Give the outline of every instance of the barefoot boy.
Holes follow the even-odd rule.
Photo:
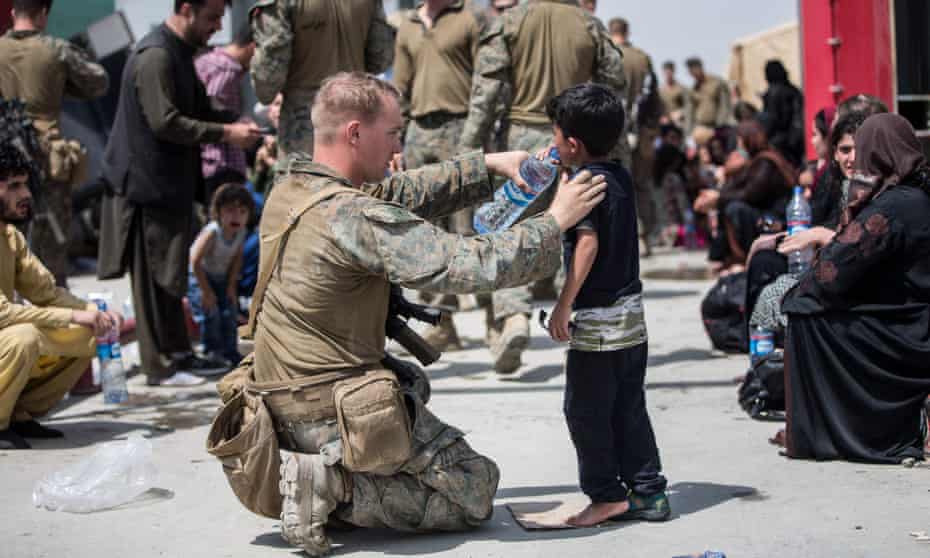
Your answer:
[[[639,268],[637,225],[633,189],[629,172],[607,157],[625,126],[622,103],[610,89],[597,84],[584,84],[569,88],[551,100],[546,110],[553,124],[555,146],[565,168],[584,169],[607,177],[607,196],[585,219],[564,234],[564,257],[567,267],[566,281],[548,327],[552,339],[570,343],[567,359],[564,410],[578,460],[581,489],[592,501],[586,509],[566,521],[573,526],[592,526],[608,520],[642,519],[663,522],[670,513],[655,437],[646,408],[644,382],[648,351]]]

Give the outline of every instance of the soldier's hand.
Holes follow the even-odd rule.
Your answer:
[[[488,169],[491,173],[511,179],[520,189],[529,194],[533,194],[533,191],[521,176],[519,172],[521,164],[530,157],[530,153],[523,151],[510,151],[512,152],[493,153],[485,154],[485,162]]]
[[[257,142],[263,138],[260,128],[254,123],[249,123],[241,122],[224,125],[224,129],[223,142],[244,149],[248,149],[254,146]]]
[[[392,174],[405,171],[406,170],[404,158],[402,153],[396,153],[393,157],[389,164],[389,173]]]
[[[560,185],[548,212],[557,222],[560,228],[564,232],[582,220],[606,195],[606,179],[601,175],[594,176],[587,170],[580,172],[570,179],[567,171],[563,172]]]

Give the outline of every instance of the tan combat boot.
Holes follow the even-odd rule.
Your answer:
[[[282,535],[288,543],[300,547],[311,557],[320,557],[328,553],[331,547],[330,541],[325,532],[325,527],[329,514],[333,512],[340,503],[347,502],[351,499],[350,476],[337,467],[328,467],[323,463],[322,456],[282,451],[281,478],[279,486],[282,497]]]
[[[462,350],[463,347],[450,314],[443,312],[440,323],[436,326],[432,326],[425,331],[422,336],[427,343],[439,352],[445,352]]]
[[[509,374],[515,372],[522,364],[521,354],[529,346],[529,321],[527,316],[521,313],[510,316],[504,319],[499,339],[495,345],[491,348],[494,359],[494,370],[500,374]]]

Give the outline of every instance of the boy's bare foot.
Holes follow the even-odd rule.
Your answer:
[[[568,518],[565,523],[577,527],[591,527],[605,522],[611,517],[622,514],[629,510],[629,501],[621,501],[623,502],[592,503],[581,512]]]

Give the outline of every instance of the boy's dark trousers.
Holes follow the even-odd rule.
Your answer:
[[[581,489],[595,503],[623,501],[627,499],[627,487],[638,495],[647,496],[664,491],[668,482],[661,473],[661,465],[654,433],[646,408],[644,382],[648,352],[647,342],[635,347],[615,351],[599,352],[568,351],[564,408],[571,437],[577,452]]]

